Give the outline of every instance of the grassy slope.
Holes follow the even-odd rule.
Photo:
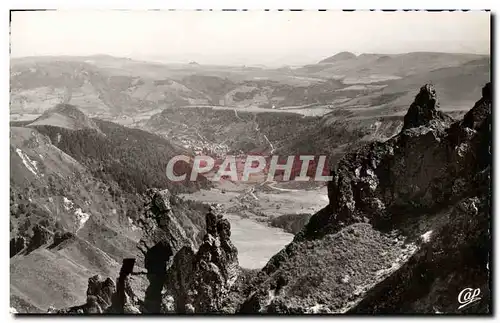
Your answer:
[[[272,291],[267,300],[272,301],[279,307],[283,303],[293,313],[293,309],[302,310],[307,309],[312,312],[327,308],[329,312],[343,312],[363,293],[371,286],[397,268],[414,250],[412,245],[405,245],[403,241],[390,234],[384,234],[374,229],[368,224],[358,223],[345,228],[334,234],[327,235],[322,239],[301,241],[290,245],[291,256],[281,263],[280,269],[268,276],[258,276],[252,284],[257,285],[259,280],[266,279],[260,286],[261,290],[256,293],[265,292],[268,288]],[[252,311],[249,307],[243,311]],[[292,255],[301,255],[296,257]]]
[[[50,302],[63,306],[72,305],[81,301],[85,294],[88,278],[96,273],[115,276],[118,264],[124,256],[131,256],[136,252],[135,243],[138,238],[137,233],[132,230],[125,214],[127,205],[112,198],[109,193],[107,185],[96,179],[77,161],[55,147],[34,129],[13,127],[11,131],[11,236],[18,235],[30,238],[32,226],[40,222],[51,231],[63,230],[75,233],[80,224],[74,213],[78,206],[91,217],[77,233],[77,237],[70,243],[64,243],[56,248],[51,248],[47,245],[39,248],[26,255],[24,251],[13,257],[10,262],[12,305],[20,312],[27,311],[46,310]],[[21,150],[23,158],[36,164],[35,175],[26,167],[16,150]],[[90,234],[98,235],[98,239],[89,243],[82,239],[89,239]],[[74,206],[66,209],[64,199],[71,200]]]
[[[67,241],[54,248],[47,246],[40,248],[26,255],[21,254],[11,258],[10,272],[11,288],[11,294],[23,299],[32,305],[44,310],[50,306],[63,307],[85,302],[88,278],[96,274],[115,277],[120,265],[103,252],[84,240],[77,238],[71,241]],[[24,309],[16,309],[20,312]]]
[[[105,133],[97,133],[94,129],[73,131],[62,128],[49,126],[53,133],[52,141],[37,130],[47,130],[47,127],[11,127],[11,235],[31,237],[31,228],[38,222],[52,231],[63,230],[77,233],[75,240],[53,248],[45,245],[28,254],[23,251],[11,259],[11,304],[20,312],[45,311],[48,306],[64,307],[84,302],[88,277],[98,274],[115,278],[122,258],[138,256],[136,245],[141,236],[140,232],[129,223],[143,213],[144,201],[137,193],[141,191],[141,186],[133,186],[129,192],[106,173],[98,176],[90,170],[99,159],[91,153],[103,143],[110,149],[100,151],[105,158],[119,160],[125,168],[143,162],[164,172],[162,163],[177,149],[160,137],[137,130],[129,129],[103,121],[95,120]],[[199,232],[204,228],[204,218],[198,205],[174,204],[174,211],[190,237],[199,239]],[[82,133],[92,133],[98,142],[80,141],[88,150],[69,150],[82,147],[70,140],[59,149],[50,142],[63,144],[66,136],[73,138]],[[82,228],[76,216],[78,207],[90,216]],[[42,298],[43,290],[50,290],[49,297]],[[128,177],[136,175],[132,168],[131,173],[121,172]],[[136,283],[143,289],[145,284],[140,279]],[[74,158],[62,151],[74,152]],[[147,182],[145,188],[155,185]],[[23,163],[28,163],[34,173]]]

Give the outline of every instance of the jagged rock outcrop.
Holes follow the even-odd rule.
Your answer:
[[[145,253],[155,245],[161,241],[170,247],[173,253],[177,252],[183,245],[193,243],[188,238],[184,229],[178,221],[172,209],[171,202],[171,193],[167,190],[150,189],[146,194],[151,200],[146,203],[147,207],[144,215],[138,221],[146,235],[141,240],[139,246],[140,250]]]
[[[116,286],[113,280],[109,278],[104,280],[98,274],[89,278],[87,292],[87,299],[85,304],[64,309],[57,310],[53,308],[49,308],[48,313],[65,314],[101,314],[108,310],[111,306],[113,297],[116,292]]]
[[[116,285],[111,278],[101,279],[100,275],[95,275],[89,279],[87,293],[87,303],[89,307],[89,313],[102,313],[106,309],[111,306],[113,296],[116,292]]]
[[[173,197],[168,190],[149,189],[146,194],[150,198],[145,212],[141,217],[138,222],[144,233],[143,237],[140,241],[138,247],[144,257],[144,266],[147,272],[147,278],[150,283],[146,291],[143,311],[150,313],[161,313],[162,291],[166,276],[167,268],[171,263],[172,257],[184,246],[194,247],[196,240],[194,236],[188,237],[184,228],[186,223],[180,223],[181,216],[174,213],[172,203]],[[183,216],[185,220],[190,221],[187,217]]]
[[[134,261],[132,261],[132,266],[126,266],[130,259],[125,259],[118,280],[118,285],[110,278],[103,279],[98,275],[93,276],[88,280],[87,297],[85,304],[68,308],[58,310],[54,308],[49,308],[48,313],[63,314],[101,314],[105,313],[110,314],[141,314],[139,307],[142,305],[131,288],[129,274],[130,276]]]
[[[197,252],[186,246],[175,255],[172,266],[168,269],[165,288],[163,311],[172,311],[178,313],[211,313],[224,312],[224,305],[232,287],[238,277],[239,269],[236,249],[230,239],[230,224],[228,220],[223,218],[221,214],[216,214],[213,209],[206,216],[206,222],[207,232]]]
[[[146,272],[132,272],[136,259],[124,259],[116,285],[110,277],[103,281],[99,276],[94,276],[89,279],[87,294],[87,302],[83,305],[60,310],[53,310],[49,312],[70,314],[113,313],[131,314],[150,313],[214,313],[235,312],[236,306],[230,294],[240,272],[237,255],[237,250],[230,240],[231,230],[229,221],[225,219],[218,209],[212,208],[205,217],[207,231],[197,252],[192,248],[191,244],[186,243],[173,255],[174,246],[167,240],[161,240],[147,250],[144,261]],[[130,284],[130,274],[145,274],[150,283],[146,290],[144,300],[138,299]],[[161,193],[155,192],[153,200],[158,209],[155,214],[164,215],[170,211],[166,192]],[[159,223],[165,218],[159,218]],[[168,226],[168,222],[162,225]]]
[[[374,142],[346,155],[339,161],[328,188],[330,202],[328,206],[314,215],[304,229],[294,237],[294,241],[272,258],[263,270],[264,275],[255,282],[255,287],[239,310],[243,313],[267,312],[290,313],[343,313],[347,311],[388,313],[392,311],[409,312],[435,312],[433,305],[447,312],[458,312],[451,301],[458,296],[455,289],[443,289],[453,276],[453,286],[465,288],[473,283],[488,295],[487,253],[490,239],[488,231],[491,154],[491,85],[487,84],[483,91],[483,96],[463,119],[450,124],[451,118],[436,110],[437,98],[432,86],[424,85],[405,117],[405,125],[399,134],[385,142]],[[438,306],[432,302],[438,296],[447,301]],[[459,205],[468,205],[474,212],[452,211],[465,208]],[[490,308],[483,304],[475,312],[487,312]],[[472,249],[476,256],[469,256]]]
[[[439,108],[439,104],[434,86],[430,84],[422,86],[414,101],[411,105],[407,113],[404,118],[403,130],[406,129],[427,125],[431,121],[441,121],[448,124],[452,122],[452,118],[437,109]]]

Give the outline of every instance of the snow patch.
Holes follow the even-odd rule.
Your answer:
[[[427,243],[431,240],[431,236],[433,231],[431,230],[429,231],[428,231],[420,236],[422,240],[423,243]]]
[[[77,208],[74,213],[76,215],[77,219],[79,222],[79,226],[76,232],[78,232],[84,225],[88,220],[90,218],[90,214],[86,213],[83,212],[81,208]]]
[[[75,231],[77,232],[83,227],[90,217],[90,214],[83,212],[81,208],[76,208],[74,211],[78,225],[78,229]],[[72,201],[65,197],[63,197],[63,205],[66,211],[70,211],[70,210],[74,209],[74,204]]]
[[[17,148],[16,147],[16,151],[20,158],[22,159],[23,163],[29,171],[33,173],[34,175],[38,177],[38,175],[37,162],[30,159],[21,149]]]
[[[133,220],[129,217],[127,217],[132,230],[132,231],[136,231],[140,229],[135,225],[134,226]]]
[[[306,310],[306,314],[311,314],[326,313],[330,313],[331,311],[323,304],[318,304],[317,302],[317,304],[311,307],[310,307]]]
[[[276,291],[274,290],[269,290],[268,293],[268,298],[265,306],[266,306],[270,305],[272,301],[276,298]]]
[[[73,208],[74,204],[72,201],[65,197],[63,197],[63,201],[65,210],[68,211]]]

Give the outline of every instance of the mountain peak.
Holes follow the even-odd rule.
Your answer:
[[[357,57],[356,55],[350,52],[344,51],[338,53],[319,62],[320,64],[323,63],[334,63],[339,61],[343,61],[352,59],[356,59]]]
[[[89,129],[93,129],[101,132],[100,130],[93,120],[75,106],[68,104],[57,104],[55,107],[45,111],[42,115],[28,126],[40,126],[45,125],[64,128],[74,130]]]
[[[434,86],[431,84],[426,84],[421,87],[419,92],[416,96],[407,113],[404,118],[404,123],[403,130],[429,124],[430,120],[439,120],[445,122],[451,122],[453,119],[447,115],[436,109],[439,108],[439,104]]]

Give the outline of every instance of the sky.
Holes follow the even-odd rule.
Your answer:
[[[490,54],[490,13],[477,11],[461,12],[405,12],[357,11],[353,12],[331,11],[305,11],[299,12],[275,11],[122,11],[58,10],[54,11],[14,11],[11,17],[11,57],[50,55],[84,55],[105,54],[136,59],[176,63],[187,63],[193,61],[203,64],[238,65],[300,65],[313,63],[342,51],[349,51],[356,54],[367,53],[383,53],[388,54],[421,51],[453,52]]]

